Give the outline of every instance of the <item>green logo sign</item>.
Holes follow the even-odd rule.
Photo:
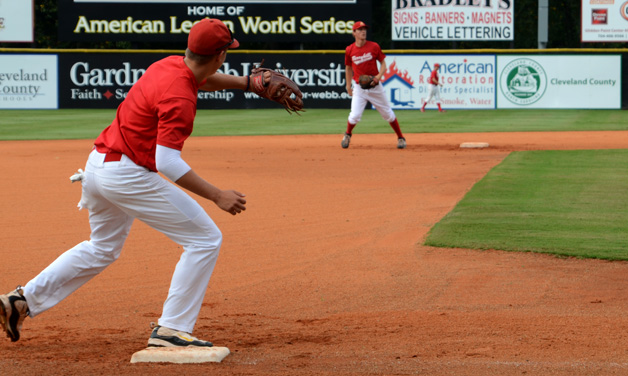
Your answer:
[[[542,66],[533,60],[525,58],[521,58],[512,61],[505,66],[501,73],[500,80],[500,84],[501,90],[505,97],[511,102],[518,105],[528,105],[537,102],[543,95],[547,87],[547,78]]]

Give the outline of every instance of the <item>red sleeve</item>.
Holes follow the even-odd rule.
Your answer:
[[[345,55],[345,65],[347,66],[351,66],[352,64],[352,55],[351,57],[352,47],[354,45],[350,45],[346,48]]]
[[[376,60],[380,61],[380,62],[384,60],[386,56],[382,51],[380,46],[377,44],[376,43],[377,49]]]
[[[433,70],[430,76],[430,84],[436,85],[437,83],[438,78],[437,71],[435,70]]]
[[[196,104],[186,98],[172,98],[158,104],[158,116],[159,120],[158,127],[158,131],[156,143],[163,146],[178,150],[182,150],[185,141],[192,133],[194,118],[196,114]]]

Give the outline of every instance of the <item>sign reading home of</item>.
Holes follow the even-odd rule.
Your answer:
[[[338,0],[281,1],[278,7],[277,0],[240,2],[240,1],[203,2],[182,0],[177,2],[153,0],[112,1],[59,0],[59,41],[124,41],[147,42],[173,42],[185,45],[189,31],[194,23],[204,18],[217,18],[226,23],[240,42],[319,42],[345,40],[349,44],[353,42],[352,27],[355,20],[362,20],[368,23],[371,19],[371,0]]]

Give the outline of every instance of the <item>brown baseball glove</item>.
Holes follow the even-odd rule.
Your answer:
[[[258,67],[253,69],[249,78],[250,86],[249,90],[264,98],[274,101],[282,105],[290,114],[295,113],[299,114],[299,111],[303,111],[302,93],[297,84],[286,76],[274,70]],[[266,81],[265,76],[266,71],[270,73],[270,79]]]
[[[376,78],[372,75],[361,75],[359,78],[359,84],[361,88],[366,90],[370,89],[378,84],[379,83],[373,79]]]

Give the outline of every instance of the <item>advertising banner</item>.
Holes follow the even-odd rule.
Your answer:
[[[441,102],[446,109],[494,109],[496,105],[495,96],[495,84],[496,64],[494,55],[391,55],[386,57],[387,70],[382,79],[382,84],[385,88],[393,109],[420,109],[428,95],[428,80],[436,62],[440,64],[439,73],[440,81],[444,84],[440,89]],[[429,104],[434,104],[433,98]],[[432,108],[436,108],[435,104]]]
[[[514,0],[488,0],[476,1],[444,0],[437,1],[421,0],[392,0],[392,41],[514,41]]]
[[[34,9],[33,0],[5,0],[0,2],[0,42],[25,42],[32,43],[34,40]]]
[[[497,107],[501,109],[508,108],[567,109],[621,109],[621,55],[603,56],[562,55],[558,56],[538,55],[498,55],[497,60],[498,74]]]
[[[218,18],[227,24],[240,42],[313,42],[337,41],[343,37],[349,45],[353,40],[352,27],[354,21],[361,20],[368,24],[371,19],[371,0],[314,0],[202,1],[185,0],[173,1],[147,0],[58,0],[59,41],[126,41],[149,42],[178,42],[184,48],[190,28],[196,22],[204,18]]]
[[[19,55],[0,55],[0,109],[58,109],[57,55]]]
[[[628,0],[582,0],[581,15],[581,42],[624,42],[628,41]]]
[[[154,61],[167,56],[166,54],[133,54],[117,53],[101,54],[69,53],[59,55],[59,95],[61,108],[116,108],[126,96],[131,87]],[[244,54],[230,53],[225,63],[218,72],[240,76],[249,75],[255,64],[264,61],[263,67],[277,69],[295,81],[300,87],[304,95],[303,100],[306,108],[350,108],[350,99],[345,88],[344,54]],[[260,98],[255,93],[238,90],[225,90],[214,92],[198,91],[198,109],[276,108],[281,108],[278,104]]]

